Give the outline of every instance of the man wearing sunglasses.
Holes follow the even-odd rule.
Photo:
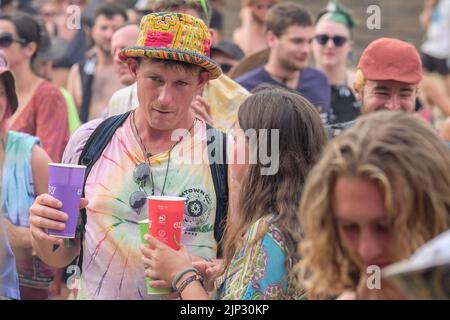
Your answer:
[[[365,114],[381,110],[400,110],[411,113],[415,111],[416,100],[418,91],[418,86],[422,78],[422,65],[419,53],[415,47],[408,43],[397,39],[389,38],[381,38],[372,42],[364,51],[361,56],[355,78],[354,87],[357,97],[360,101],[362,114]],[[355,121],[351,121],[333,125],[329,127],[329,135],[336,136],[343,130],[353,125]]]
[[[87,221],[82,230],[83,241],[78,237],[69,248],[64,247],[61,240],[47,235],[46,228],[62,228],[67,215],[60,211],[61,204],[49,195],[44,195],[36,200],[31,211],[31,224],[34,246],[39,255],[53,266],[65,266],[75,259],[82,248],[82,274],[77,299],[153,299],[146,292],[144,266],[141,260],[138,222],[147,217],[147,195],[181,196],[187,198],[184,216],[182,242],[191,255],[208,259],[216,258],[218,250],[216,227],[222,225],[223,220],[215,220],[221,215],[218,208],[226,208],[226,202],[216,185],[211,161],[189,162],[184,151],[201,151],[200,156],[208,153],[207,137],[210,132],[206,123],[196,118],[191,107],[197,92],[202,89],[209,80],[219,77],[222,73],[218,64],[209,58],[209,46],[211,38],[208,28],[201,20],[184,14],[156,13],[144,17],[140,26],[140,35],[135,46],[124,48],[119,56],[127,65],[136,82],[139,105],[135,110],[106,120],[94,120],[81,127],[72,137],[65,151],[64,162],[79,163],[82,149],[91,144],[85,142],[93,136],[100,137],[106,134],[104,124],[113,119],[123,119],[117,127],[89,173],[84,190],[86,199],[82,199],[81,207],[86,208]],[[222,185],[227,186],[227,174],[218,179]],[[60,245],[53,253],[52,244]],[[194,38],[198,41],[183,41]]]
[[[289,88],[297,91],[311,102],[319,111],[322,115],[323,120],[327,118],[330,102],[330,90],[327,78],[323,72],[315,68],[309,66],[311,51],[311,45],[314,35],[314,31],[313,20],[309,12],[303,7],[297,3],[286,2],[275,6],[268,12],[266,23],[266,37],[270,52],[268,61],[265,65],[240,76],[235,80],[250,91],[263,84],[270,84]]]

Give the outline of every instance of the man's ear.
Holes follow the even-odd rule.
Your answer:
[[[139,65],[138,61],[136,59],[129,58],[126,62],[128,66],[130,72],[132,76],[136,81],[137,78],[137,72]]]
[[[271,48],[273,47],[275,42],[277,38],[275,34],[271,31],[267,31],[266,34],[266,41],[269,48]]]
[[[199,78],[198,87],[199,89],[203,88],[204,85],[210,80],[211,76],[210,72],[206,71],[207,70],[203,70],[199,73],[198,80]]]

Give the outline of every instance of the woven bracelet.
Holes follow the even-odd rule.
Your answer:
[[[194,273],[198,274],[198,270],[192,267],[191,267],[183,270],[176,275],[172,282],[172,286],[173,290],[177,291],[176,285],[182,277],[186,274],[190,272],[194,272]]]
[[[195,281],[199,281],[203,287],[203,279],[199,274],[195,274],[195,275],[190,276],[183,281],[180,286],[176,290],[181,297],[181,295],[182,291],[191,283]]]

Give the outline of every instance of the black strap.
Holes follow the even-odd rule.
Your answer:
[[[93,166],[102,154],[115,132],[124,122],[128,117],[131,111],[122,114],[113,116],[104,120],[92,133],[87,141],[79,158],[79,164],[86,166],[83,188],[82,197],[86,196],[84,192],[87,179]],[[83,242],[85,227],[87,220],[86,209],[80,209],[81,221],[80,229],[81,227],[80,244],[80,253],[75,264],[82,270],[83,254]]]
[[[228,194],[228,178],[227,151],[226,134],[214,128],[207,124],[207,142],[210,165],[212,177],[216,195],[216,214],[214,228],[214,235],[215,239],[218,243],[218,249],[217,256],[219,259],[222,255],[222,246],[221,241],[224,233],[227,217],[229,195]]]
[[[89,111],[90,105],[92,98],[92,88],[95,74],[95,70],[90,70],[89,72],[85,69],[88,68],[93,64],[96,65],[96,56],[94,56],[87,60],[82,61],[79,66],[79,70],[81,82],[82,90],[82,99],[80,109],[80,121],[83,123],[87,122],[89,117]],[[88,65],[88,67],[85,66]]]

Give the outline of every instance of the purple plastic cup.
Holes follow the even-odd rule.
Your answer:
[[[65,222],[66,226],[64,231],[49,229],[48,234],[56,237],[65,238],[75,238],[77,224],[78,222],[79,208],[83,185],[86,167],[84,166],[67,164],[53,163],[49,163],[48,172],[48,193],[62,202],[62,208],[59,210],[68,214],[68,220]]]

